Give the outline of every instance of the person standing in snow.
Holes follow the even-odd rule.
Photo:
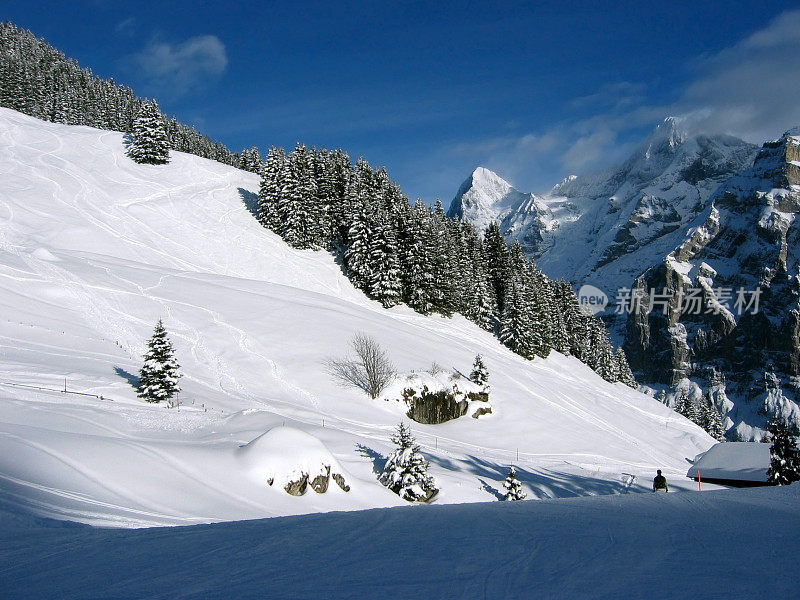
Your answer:
[[[659,491],[668,492],[668,486],[666,478],[662,475],[662,471],[657,469],[657,475],[654,479],[653,484],[653,492]]]

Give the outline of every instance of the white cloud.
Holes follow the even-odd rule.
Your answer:
[[[451,154],[470,157],[476,165],[481,164],[520,184],[521,189],[538,191],[552,185],[568,174],[582,174],[617,164],[626,157],[641,140],[641,129],[654,127],[667,116],[679,116],[690,133],[728,133],[756,143],[774,138],[800,122],[800,9],[783,13],[762,29],[718,53],[699,57],[686,66],[690,82],[681,90],[676,90],[679,101],[669,104],[655,102],[644,84],[626,81],[608,83],[592,94],[566,101],[572,110],[595,113],[592,117],[558,122],[546,130],[519,136],[503,136],[455,146],[450,149]]]
[[[114,28],[116,33],[122,35],[129,37],[132,37],[135,31],[136,21],[134,17],[130,17],[117,23]]]
[[[165,92],[181,95],[198,88],[222,75],[227,67],[228,60],[225,46],[218,37],[211,35],[192,37],[180,44],[171,44],[164,42],[152,41],[140,52],[133,57],[133,64],[141,70],[151,86]]]
[[[676,113],[685,115],[692,126],[698,131],[711,132],[726,132],[757,142],[776,136],[800,122],[800,37],[800,10],[784,12],[763,29],[758,31],[731,47],[712,56],[699,59],[694,65],[695,79],[689,84],[675,108]]]

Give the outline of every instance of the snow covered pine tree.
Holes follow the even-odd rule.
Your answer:
[[[485,391],[489,377],[488,369],[486,367],[480,354],[477,354],[475,358],[472,371],[469,378],[472,382],[483,387]]]
[[[516,470],[514,466],[511,466],[507,477],[503,484],[503,486],[506,491],[503,501],[516,501],[525,499],[526,495],[522,489],[520,481],[516,478]]]
[[[133,123],[133,141],[128,150],[128,156],[138,163],[153,164],[164,164],[169,162],[169,143],[163,116],[158,105],[154,102],[144,104]]]
[[[160,318],[154,329],[153,335],[148,343],[148,349],[144,356],[144,363],[140,371],[140,378],[138,386],[138,396],[149,402],[171,401],[180,390],[177,384],[180,377],[179,366],[174,357],[174,351]]]
[[[438,492],[434,480],[427,472],[429,465],[420,452],[420,448],[416,444],[409,427],[402,423],[398,426],[397,433],[390,438],[398,447],[387,460],[380,480],[390,489],[404,499],[411,502],[420,501],[430,501]]]
[[[772,438],[770,466],[767,473],[768,481],[780,485],[788,485],[800,479],[800,450],[797,445],[797,430],[793,425],[789,425],[777,419],[769,423],[769,432]]]

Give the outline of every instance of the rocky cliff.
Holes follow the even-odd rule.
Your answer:
[[[758,428],[770,417],[779,416],[800,422],[800,410],[797,405],[800,380],[800,309],[798,305],[800,272],[800,239],[795,217],[800,209],[800,131],[792,130],[778,140],[764,144],[751,167],[726,182],[713,195],[709,204],[687,231],[682,242],[659,263],[638,277],[625,308],[632,308],[628,319],[625,346],[632,368],[647,381],[675,386],[690,378],[709,389],[721,381],[727,382],[726,400],[719,407],[729,419],[729,437],[748,439],[761,436]]]

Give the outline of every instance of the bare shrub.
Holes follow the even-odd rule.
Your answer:
[[[373,399],[377,398],[395,376],[396,371],[386,351],[372,338],[363,333],[358,333],[349,341],[354,356],[343,359],[330,359],[326,361],[327,372],[342,385],[362,389]]]
[[[441,365],[436,362],[432,362],[428,369],[426,371],[429,375],[435,376],[439,374],[444,372],[445,370]]]

